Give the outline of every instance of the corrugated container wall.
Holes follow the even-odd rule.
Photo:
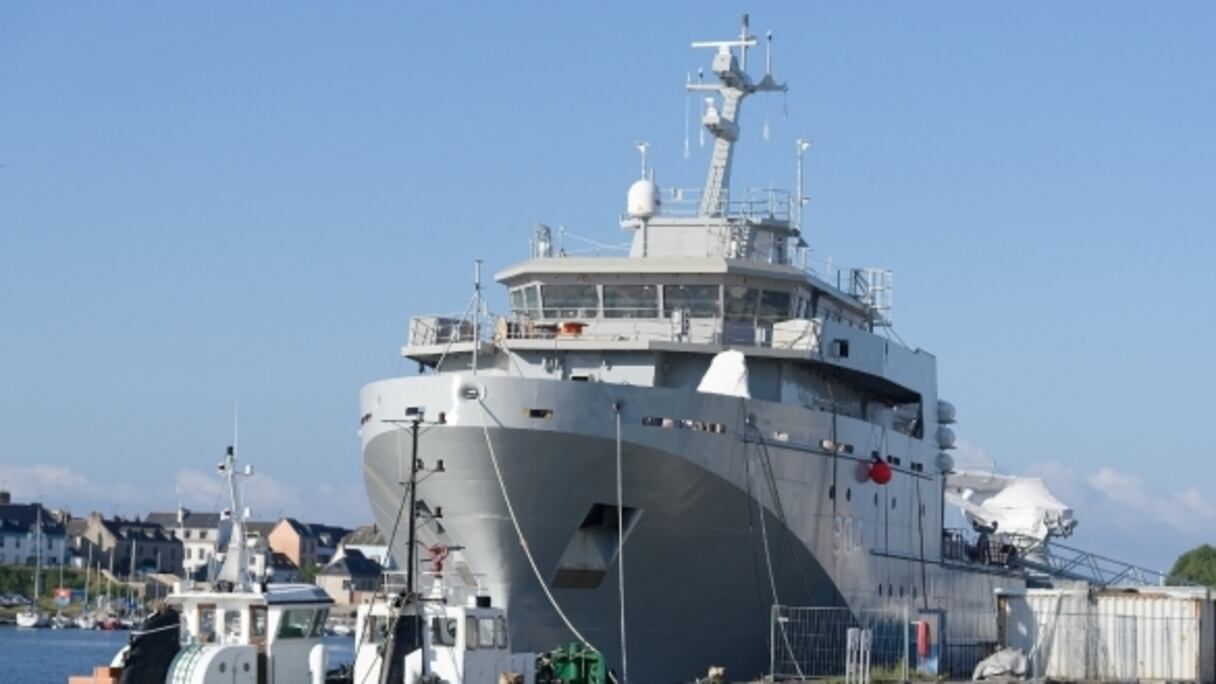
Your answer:
[[[1030,659],[1032,676],[1059,680],[1216,682],[1216,636],[1212,593],[1206,589],[1151,587],[1097,590],[1083,587],[1075,589],[1028,589],[1023,592],[1003,593],[998,597],[999,638],[1002,646],[1020,648]]]

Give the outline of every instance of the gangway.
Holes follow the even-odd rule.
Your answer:
[[[1171,580],[1169,574],[1073,547],[1059,542],[1011,535],[1004,540],[1015,548],[1017,552],[1010,555],[1010,565],[1024,569],[1032,579],[1047,581],[1064,579],[1082,581],[1099,588],[1138,586],[1163,586],[1168,583],[1188,586],[1193,584],[1175,578]]]

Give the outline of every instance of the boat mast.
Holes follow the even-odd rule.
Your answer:
[[[82,605],[82,611],[88,611],[88,594],[90,577],[92,553],[93,548],[91,543],[88,548],[88,555],[86,563],[86,579],[84,589],[84,595]]]
[[[767,34],[766,74],[759,83],[754,83],[746,71],[748,49],[756,44],[756,37],[749,34],[749,18],[744,14],[740,35],[737,39],[721,41],[698,41],[691,44],[695,48],[713,48],[717,50],[713,60],[712,70],[720,80],[719,84],[688,83],[685,88],[691,92],[708,92],[702,123],[715,139],[706,182],[702,195],[699,212],[702,216],[721,216],[726,214],[730,173],[733,157],[733,148],[739,134],[738,120],[741,103],[746,96],[758,92],[785,92],[788,88],[786,84],[777,84],[771,74],[772,33]],[[722,100],[720,110],[712,94],[717,94]],[[739,58],[734,55],[734,48],[739,48]]]
[[[237,472],[235,446],[228,446],[225,459],[218,467],[219,472],[225,477],[230,497],[232,530],[223,564],[216,579],[231,583],[233,591],[246,592],[251,590],[251,586],[246,541],[245,523],[241,497],[237,479],[239,475],[251,476],[254,470],[247,465],[243,473]]]
[[[36,562],[36,568],[34,580],[34,610],[38,610],[38,602],[41,597],[41,540],[41,530],[42,526],[41,519],[41,504],[38,504],[36,510],[36,533],[35,540]]]

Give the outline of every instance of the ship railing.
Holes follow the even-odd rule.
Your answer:
[[[543,309],[543,316],[519,313],[484,322],[477,332],[482,342],[508,343],[517,340],[541,340],[616,343],[649,341],[753,347],[814,352],[820,349],[822,319],[795,319],[787,315],[732,315],[696,316],[684,310],[662,312],[655,306],[642,307],[580,308],[554,307]],[[413,347],[442,347],[450,349],[453,344],[473,342],[475,329],[471,320],[450,315],[423,315],[410,318],[408,346]]]
[[[793,209],[796,199],[788,190],[748,188],[732,196],[728,193],[707,213],[711,216],[789,222],[793,215]],[[703,196],[703,188],[667,188],[660,191],[659,215],[680,218],[702,217],[701,205]],[[628,220],[629,216],[622,216],[622,220]]]
[[[1031,572],[1059,578],[1084,580],[1099,587],[1175,584],[1187,585],[1191,583],[1172,577],[1166,572],[1143,567],[1073,547],[1050,539],[1045,540],[1017,535],[1004,535],[1006,543],[1013,545],[1017,550],[1015,563]]]
[[[1166,573],[1079,549],[1053,540],[1013,534],[998,534],[986,535],[960,529],[945,529],[943,533],[942,555],[946,560],[1022,569],[1033,575],[1058,579],[1080,580],[1101,587],[1140,585],[1163,585],[1167,583],[1190,584],[1171,577]]]
[[[472,320],[461,314],[437,314],[431,315],[414,316],[410,320],[408,344],[412,346],[444,345],[452,343],[472,341],[474,334],[474,326]],[[484,339],[489,339],[483,325],[479,335]]]
[[[819,349],[821,321],[817,319],[793,319],[788,316],[723,316],[701,317],[672,312],[662,317],[656,307],[641,308],[607,308],[598,314],[588,310],[566,309],[545,309],[543,318],[521,315],[499,319],[494,326],[494,339],[507,341],[518,340],[595,341],[605,342],[650,341],[677,342],[814,351]]]

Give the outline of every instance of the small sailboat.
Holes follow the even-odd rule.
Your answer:
[[[36,511],[36,535],[35,546],[36,566],[34,578],[34,593],[30,604],[16,614],[16,623],[18,627],[27,628],[44,628],[49,626],[50,622],[47,615],[40,610],[38,605],[41,595],[41,558],[42,536],[41,506],[37,506]]]
[[[90,614],[89,593],[89,585],[91,580],[92,558],[92,546],[90,545],[88,551],[88,557],[85,564],[86,572],[81,612],[75,619],[75,626],[80,629],[97,629],[97,620]]]

